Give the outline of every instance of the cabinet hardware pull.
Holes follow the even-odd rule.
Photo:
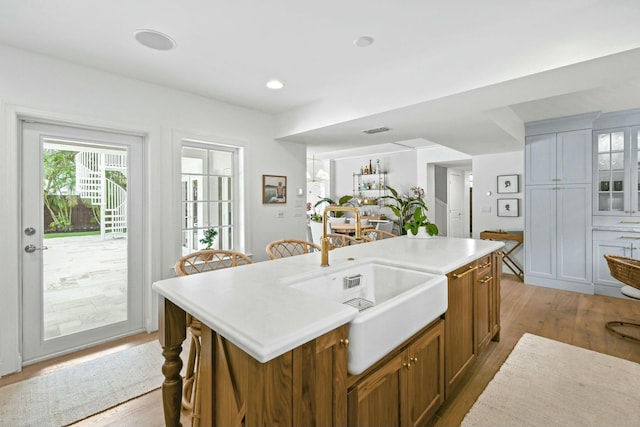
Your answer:
[[[414,362],[414,363],[418,361],[418,358],[416,357],[408,359],[411,361],[409,362]]]
[[[620,236],[619,239],[640,239],[640,236]]]
[[[559,181],[562,179],[558,178],[554,178],[556,179],[552,179],[552,181]]]
[[[408,368],[406,369],[410,369],[411,365],[410,363],[403,363],[403,367]]]
[[[478,267],[481,269],[491,266],[491,262],[487,262],[487,263]]]
[[[620,221],[620,224],[640,224],[640,221]]]
[[[348,347],[349,343],[349,340],[347,339],[341,339],[340,342],[340,344],[346,347]]]
[[[486,283],[492,280],[494,278],[491,276],[487,276],[489,277],[485,277],[485,278],[480,280],[480,283]]]
[[[462,273],[453,273],[452,276],[457,279],[460,278],[461,278],[472,272],[478,268],[477,264],[476,266],[470,266],[468,270],[467,270]]]

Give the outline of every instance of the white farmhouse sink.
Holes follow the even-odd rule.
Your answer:
[[[447,309],[447,277],[413,269],[384,261],[370,259],[347,265],[331,267],[314,274],[308,274],[287,278],[283,284],[329,299],[342,303],[346,303],[362,311],[351,321],[349,329],[348,372],[354,375],[360,374],[422,328],[443,314]]]

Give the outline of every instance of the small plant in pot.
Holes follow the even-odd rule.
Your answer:
[[[321,198],[315,203],[314,208],[318,207],[324,204],[328,204],[330,206],[342,206],[353,205],[353,201],[354,197],[350,195],[344,195],[336,201],[328,197]],[[344,212],[331,212],[330,214],[338,218],[344,216]],[[317,222],[322,222],[322,215],[319,215],[320,218]],[[316,220],[313,217],[312,220]]]
[[[204,231],[204,237],[199,242],[206,246],[205,247],[204,249],[211,249],[213,245],[215,239],[218,233],[215,228],[212,227]]]
[[[407,232],[412,234],[413,236],[417,235],[421,227],[423,227],[428,235],[431,236],[438,235],[439,231],[437,226],[429,221],[426,215],[421,208],[418,208],[413,211],[413,213],[405,224],[404,227]]]

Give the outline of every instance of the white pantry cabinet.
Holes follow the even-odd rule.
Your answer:
[[[591,233],[592,175],[592,161],[591,128],[569,131],[527,136],[525,150],[525,283],[534,284],[587,293],[593,293],[592,273],[592,237]]]

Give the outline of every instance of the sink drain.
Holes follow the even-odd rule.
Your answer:
[[[361,298],[355,298],[342,303],[351,306],[358,309],[359,311],[363,311],[374,306],[374,303],[368,300]]]

